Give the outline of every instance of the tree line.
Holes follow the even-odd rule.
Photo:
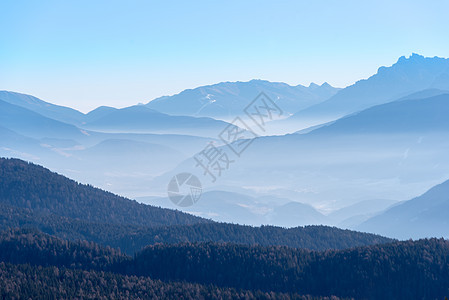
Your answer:
[[[152,280],[162,285],[176,283],[182,291],[182,284],[196,286],[204,292],[216,289],[222,293],[235,293],[231,298],[240,293],[249,293],[249,298],[268,297],[313,297],[369,299],[444,299],[449,293],[449,242],[443,239],[425,239],[417,241],[405,241],[386,244],[365,246],[342,250],[316,251],[279,246],[252,246],[227,243],[199,243],[161,244],[153,245],[130,257],[115,249],[84,241],[72,242],[63,240],[29,229],[18,229],[5,231],[0,236],[0,260],[6,264],[15,264],[6,274],[4,278],[15,277],[15,270],[21,266],[29,266],[30,274],[36,278],[29,282],[24,279],[24,286],[36,284],[41,280],[37,267],[49,270],[55,267],[73,272],[90,271],[95,278],[103,276],[117,276],[124,280]],[[93,290],[101,288],[107,293],[115,288],[108,287],[109,281],[102,281],[87,283],[79,278],[74,278],[81,285],[86,284],[86,292],[92,286]],[[53,276],[47,280],[56,284],[61,284],[62,277]],[[48,273],[42,272],[42,276],[49,276]],[[97,287],[98,283],[107,287]]]

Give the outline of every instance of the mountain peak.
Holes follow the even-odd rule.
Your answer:
[[[440,74],[449,71],[449,59],[444,58],[436,56],[432,57],[425,57],[422,55],[416,53],[412,53],[409,57],[401,56],[396,63],[389,67],[383,66],[379,67],[378,72],[373,77],[377,75],[393,74],[398,72],[405,73],[400,76],[414,76],[418,78],[427,72],[427,78],[434,78]]]
[[[241,114],[247,105],[262,91],[269,97],[278,101],[277,105],[286,113],[290,114],[310,106],[326,100],[335,94],[338,90],[326,85],[320,86],[313,83],[309,88],[301,85],[292,86],[286,83],[269,81],[260,79],[253,79],[247,82],[224,82],[183,91],[175,95],[150,101],[146,106],[167,114],[175,115],[202,116],[225,120],[230,120]]]
[[[433,57],[426,57],[422,55],[416,53],[412,53],[409,57],[403,56],[402,56],[398,59],[397,63],[392,66],[399,65],[412,63],[416,63],[435,62],[448,61],[449,59],[442,57],[435,56]]]
[[[416,53],[412,53],[412,54],[409,58],[409,59],[413,59],[413,58],[415,59],[424,58],[424,56]]]
[[[379,68],[377,73],[366,79],[359,80],[354,84],[343,89],[327,100],[305,109],[292,116],[290,120],[320,119],[320,122],[331,121],[352,113],[363,110],[369,107],[389,102],[422,90],[430,89],[449,90],[449,59],[438,57],[425,57],[419,54],[413,53],[409,57],[403,56],[399,58],[397,62],[390,66],[384,66]],[[323,120],[323,115],[328,116]]]
[[[425,59],[425,57],[421,55],[416,53],[412,53],[408,58],[406,56],[402,56],[398,59],[397,64],[409,62],[415,61],[419,61]]]
[[[315,89],[321,87],[319,85],[313,82],[312,81],[308,87],[310,89]]]
[[[319,89],[322,88],[327,89],[331,88],[329,89],[333,89],[335,88],[331,86],[328,82],[324,82],[323,84],[319,85],[313,82],[312,81],[308,87],[308,89],[313,90]]]

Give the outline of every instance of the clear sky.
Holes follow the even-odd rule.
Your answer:
[[[335,86],[343,87],[374,74],[380,65],[391,65],[402,55],[408,56],[413,52],[428,56],[449,57],[449,1],[273,1],[107,1],[87,0],[65,1],[1,0],[0,5],[0,89],[29,93],[52,103],[74,107],[85,112],[101,105],[121,107],[148,101],[160,96],[174,94],[188,88],[225,81],[243,81],[261,79],[307,85],[311,82],[322,83],[326,81]]]

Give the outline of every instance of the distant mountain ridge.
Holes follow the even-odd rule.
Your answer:
[[[142,105],[137,105],[121,109],[112,109],[104,107],[87,114],[87,118],[94,119],[82,125],[82,127],[92,130],[111,132],[144,133],[165,133],[188,134],[194,134],[198,136],[204,136],[215,137],[229,125],[227,122],[204,117],[199,118],[190,116],[174,116],[163,113]],[[96,116],[93,118],[94,112]]]
[[[68,136],[73,138],[74,131],[78,131],[78,138],[81,133],[80,129],[98,131],[126,133],[153,133],[184,134],[211,137],[215,137],[228,126],[227,122],[204,117],[200,118],[189,116],[172,116],[149,108],[143,105],[136,105],[120,109],[102,106],[86,114],[77,111],[72,109],[51,104],[32,96],[12,92],[0,91],[0,105],[1,111],[0,125],[20,133],[34,137],[55,137]],[[62,132],[57,136],[53,131],[69,130],[70,126],[72,133]],[[40,127],[48,124],[45,132]]]
[[[80,139],[84,138],[87,134],[82,132],[79,128],[71,124],[65,123],[42,115],[32,110],[0,100],[0,126],[4,127],[23,135],[34,138],[45,138],[43,137],[51,138],[67,136],[68,137],[75,137]]]
[[[0,156],[21,158],[45,165],[82,182],[88,182],[123,194],[123,190],[136,185],[136,175],[143,177],[143,181],[171,168],[212,141],[229,123],[208,118],[178,117],[166,115],[142,106],[137,106],[122,110],[111,108],[100,108],[94,113],[86,115],[79,121],[84,124],[77,125],[56,120],[24,107],[10,103],[16,97],[16,93],[2,93],[11,95],[9,103],[0,99]],[[93,131],[83,128],[87,120],[98,120],[98,126],[108,132]],[[65,118],[62,111],[60,119]],[[47,107],[44,101],[42,107]],[[117,189],[111,188],[112,184]],[[117,178],[117,174],[123,175]],[[131,154],[132,149],[136,152]],[[183,132],[191,134],[180,134]],[[120,149],[124,150],[121,154]]]
[[[254,197],[240,193],[216,190],[211,191],[206,191],[202,194],[201,199],[192,207],[183,208],[183,211],[219,222],[236,223],[255,226],[266,225],[280,226],[290,228],[299,226],[314,225],[334,225],[328,218],[311,206],[288,199],[267,196],[263,197]],[[168,198],[151,198],[142,197],[135,200],[152,205],[175,209],[173,208],[178,208],[170,202]]]
[[[271,82],[263,80],[252,80],[248,82],[226,82],[185,90],[178,94],[171,96],[166,96],[155,99],[149,102],[147,106],[161,112],[173,115],[206,116],[221,119],[232,119],[237,116],[244,114],[243,109],[254,100],[259,93],[263,92],[275,102],[287,116],[300,110],[323,101],[329,98],[336,93],[339,89],[331,86],[327,83],[320,85],[312,84],[308,87],[300,85],[295,86],[291,86],[285,83],[275,82]]]
[[[392,199],[397,201],[412,198],[447,178],[449,141],[446,137],[449,127],[449,95],[447,91],[447,74],[448,58],[427,58],[414,54],[408,58],[402,57],[392,67],[383,67],[374,75],[338,92],[332,98],[342,104],[340,108],[355,108],[356,104],[370,107],[352,112],[337,120],[304,130],[299,134],[259,137],[251,146],[220,180],[222,190],[233,191],[238,184],[257,202],[257,198],[264,193],[277,199],[289,199],[295,202],[282,208],[265,205],[252,205],[251,201],[235,202],[232,212],[224,210],[225,201],[217,205],[228,218],[220,220],[239,222],[237,216],[248,216],[248,211],[258,214],[263,211],[274,224],[285,226],[303,225],[305,221],[323,225],[322,216],[311,209],[310,205],[325,213],[368,199]],[[211,141],[220,143],[217,135],[228,123],[207,118],[164,114],[145,105],[137,105],[121,109],[103,106],[85,114],[50,104],[31,96],[8,92],[0,92],[0,156],[18,157],[44,165],[71,178],[131,197],[165,195],[167,183],[172,175],[170,171],[183,171],[196,165],[187,159],[198,153]],[[230,82],[185,91],[184,95],[201,95],[212,90],[231,106],[241,107],[243,99],[265,88],[273,93],[272,100],[284,102],[286,108],[305,104],[300,95],[327,95],[336,91],[327,84],[304,87],[254,80],[246,83]],[[201,177],[205,187],[209,184],[206,177]],[[197,168],[199,176],[203,176],[203,169]],[[364,221],[365,216],[350,225]],[[207,216],[204,209],[198,215]],[[219,210],[208,210],[212,215]],[[219,100],[210,96],[208,100]],[[58,120],[51,118],[57,114]]]
[[[404,239],[413,238],[413,239],[429,237],[431,236],[449,238],[449,180],[432,188],[422,195],[394,206],[382,213],[369,219],[357,227],[361,230],[383,234],[392,237]]]
[[[30,95],[14,92],[4,91],[0,91],[0,100],[25,108],[40,114],[44,116],[55,120],[72,124],[81,124],[84,114],[74,109],[68,107],[62,106],[57,105],[46,102],[36,97]]]
[[[244,185],[255,191],[265,189],[268,183],[271,188],[268,193],[275,196],[288,198],[317,207],[328,207],[338,202],[339,208],[353,204],[349,199],[384,199],[401,200],[413,197],[446,178],[449,169],[449,141],[447,137],[449,133],[449,94],[439,94],[428,98],[399,100],[369,108],[345,117],[304,134],[294,134],[278,136],[268,136],[255,139],[251,146],[239,160],[238,167],[231,169],[220,178],[220,185],[234,187]],[[185,161],[172,171],[177,172],[190,166],[189,172],[197,172],[208,185],[208,178],[202,175],[200,167],[195,170],[193,161]],[[158,177],[154,182],[154,186],[160,184]],[[159,180],[168,181],[162,175]],[[173,174],[167,173],[168,178]]]
[[[406,97],[401,100],[394,101],[389,103],[378,105],[342,118],[337,120],[331,124],[312,130],[312,134],[329,134],[333,133],[360,134],[374,133],[378,134],[383,133],[405,133],[409,132],[420,133],[433,133],[449,131],[449,118],[446,117],[449,113],[449,92],[443,92],[434,96],[416,99],[420,95]]]
[[[343,89],[327,100],[314,106],[305,109],[297,113],[290,118],[290,121],[310,120],[316,118],[320,118],[320,122],[324,122],[336,119],[345,115],[360,111],[369,107],[389,102],[412,93],[427,89],[432,89],[449,90],[449,71],[449,59],[437,57],[429,58],[414,53],[409,57],[402,56],[397,62],[390,67],[380,67],[377,73],[367,79],[361,80],[350,86]]]

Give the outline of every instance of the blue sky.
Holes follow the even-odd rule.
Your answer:
[[[401,56],[414,52],[427,56],[449,57],[449,40],[447,31],[449,27],[449,1],[221,1],[53,1],[5,0],[0,2],[0,89],[29,93],[50,102],[73,107],[85,112],[99,105],[122,107],[148,101],[159,96],[177,93],[185,89],[223,81],[243,81],[261,79],[307,85],[311,82],[322,83],[326,81],[335,86],[343,87],[374,74],[380,65],[391,65]]]

